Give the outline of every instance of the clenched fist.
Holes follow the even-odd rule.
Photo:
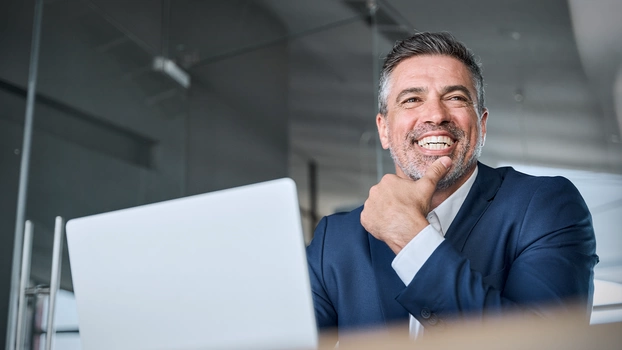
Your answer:
[[[441,157],[431,164],[422,178],[416,181],[401,178],[395,175],[385,175],[379,183],[370,189],[369,196],[364,204],[364,208],[361,214],[361,224],[368,232],[378,239],[384,241],[396,254],[422,230],[429,224],[426,218],[431,209],[431,201],[438,182],[447,172],[451,164],[451,159],[447,157]]]

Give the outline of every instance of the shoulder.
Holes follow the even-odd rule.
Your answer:
[[[314,235],[314,239],[319,238],[326,239],[327,237],[331,239],[347,238],[347,237],[358,233],[362,230],[364,230],[360,222],[360,217],[363,207],[361,206],[349,212],[345,212],[337,213],[323,217],[317,226]]]
[[[571,225],[578,222],[586,222],[591,220],[590,214],[586,204],[578,190],[568,179],[558,176],[551,177],[545,176],[534,176],[519,172],[510,167],[498,168],[494,169],[480,164],[477,182],[479,189],[490,203],[488,214],[500,218],[506,223],[511,221],[522,227],[531,227],[536,226],[543,228],[554,230],[556,226]],[[495,191],[489,188],[496,187]]]
[[[576,187],[566,178],[559,176],[534,176],[519,172],[509,167],[493,169],[502,176],[502,183],[494,199],[498,206],[503,208],[503,217],[507,218],[514,217],[520,228],[522,242],[530,242],[538,240],[545,236],[566,241],[576,239],[587,241],[593,241],[593,232],[591,215],[585,201]]]
[[[506,192],[516,192],[521,196],[527,197],[538,196],[550,196],[564,194],[574,197],[581,198],[580,194],[576,187],[566,178],[559,176],[535,176],[517,171],[511,167],[490,168],[480,163],[480,172],[486,174],[487,177],[491,177],[491,173],[500,178],[501,182],[500,191],[502,195]]]
[[[344,212],[336,213],[331,215],[325,216],[322,220],[326,222],[326,225],[332,229],[343,229],[352,228],[353,226],[360,225],[360,216],[364,206],[361,206],[349,212]]]
[[[309,246],[310,250],[330,251],[336,254],[346,253],[347,251],[356,250],[356,247],[368,246],[368,234],[362,226],[360,222],[360,215],[363,207],[361,206],[349,212],[338,213],[326,216],[319,222],[315,230],[313,238]]]

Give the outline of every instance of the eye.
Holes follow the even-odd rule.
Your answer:
[[[464,95],[460,94],[456,95],[452,95],[447,97],[446,100],[447,105],[449,106],[462,108],[470,106],[473,104],[470,98]]]
[[[414,103],[421,102],[421,99],[418,97],[410,97],[406,99],[401,103],[403,104],[410,103]]]
[[[404,98],[400,104],[401,108],[407,109],[414,108],[420,105],[423,101],[420,97],[416,96],[412,96],[410,97]]]
[[[464,96],[460,95],[456,95],[448,98],[449,100],[454,101],[461,101],[465,102],[470,101]]]

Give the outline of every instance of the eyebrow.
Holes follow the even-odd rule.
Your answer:
[[[468,88],[463,85],[449,85],[451,86],[446,86],[442,89],[441,94],[444,95],[456,91],[460,91],[467,95],[467,96],[472,102],[473,98]],[[428,89],[423,87],[412,87],[402,90],[397,96],[395,100],[398,104],[404,96],[410,94],[416,94],[427,93]]]

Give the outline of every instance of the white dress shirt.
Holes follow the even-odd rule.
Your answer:
[[[397,254],[392,263],[393,268],[405,285],[409,285],[416,274],[435,250],[444,240],[444,236],[465,200],[476,178],[478,171],[477,166],[473,173],[466,182],[437,207],[427,215],[427,219],[430,224],[420,232]],[[423,327],[416,318],[410,315],[410,320],[409,329],[411,337],[417,337],[423,333]]]

